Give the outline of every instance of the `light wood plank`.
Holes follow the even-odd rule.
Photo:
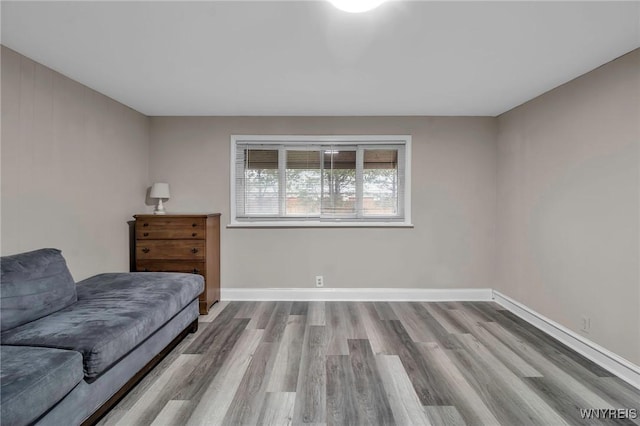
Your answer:
[[[291,310],[292,302],[288,301],[283,302],[278,302],[275,307],[273,312],[265,328],[265,333],[263,338],[264,342],[279,342],[284,332]]]
[[[198,319],[199,322],[210,323],[214,321],[220,314],[229,304],[229,301],[219,301],[212,305],[207,315],[201,315]]]
[[[170,400],[165,406],[151,424],[151,426],[173,426],[183,424],[186,422],[190,414],[191,403],[188,401]]]
[[[208,386],[197,403],[187,423],[189,425],[216,425],[221,424],[233,400],[238,388],[264,333],[264,330],[251,329],[244,330],[227,361]]]
[[[399,319],[391,307],[391,303],[385,302],[373,302],[373,304],[380,320],[397,320]]]
[[[264,404],[257,422],[258,425],[271,426],[288,426],[293,425],[293,411],[296,397],[295,392],[267,392]]]
[[[534,424],[538,423],[554,425],[563,425],[568,424],[558,413],[536,394],[529,391],[527,386],[476,339],[470,335],[454,335],[455,339],[463,345],[465,351],[454,351],[456,363],[466,368],[462,371],[465,377],[497,416],[501,423],[518,424]]]
[[[589,389],[581,381],[565,371],[552,362],[535,348],[528,343],[520,339],[498,324],[494,323],[488,323],[481,325],[486,329],[496,336],[499,340],[532,365],[545,377],[555,383],[567,392],[574,394],[575,397],[583,400],[587,407],[609,408],[613,408],[611,404]]]
[[[417,343],[413,341],[404,328],[401,321],[393,320],[388,321],[382,321],[384,329],[388,347],[394,348],[395,352],[399,357],[409,377],[420,400],[423,405],[453,405],[453,396],[442,374],[431,366],[419,350]]]
[[[313,301],[309,303],[307,324],[311,326],[325,326],[326,324],[325,301]]]
[[[367,334],[363,324],[363,322],[356,304],[351,302],[352,303],[344,302],[339,302],[343,314],[345,318],[345,323],[347,330],[347,335],[348,339],[367,339]]]
[[[482,327],[470,317],[466,311],[450,310],[451,317],[457,318],[459,322],[466,325],[475,338],[493,353],[503,364],[520,377],[542,377],[542,374],[538,371],[530,364],[524,360],[494,336],[486,329]]]
[[[451,351],[442,349],[437,343],[430,343],[426,344],[419,344],[421,350],[425,357],[433,367],[437,369],[444,376],[444,383],[450,388],[453,395],[452,400],[455,403],[448,406],[455,406],[465,422],[471,425],[482,424],[490,425],[499,424],[499,421],[468,382],[457,366],[451,359],[449,355]]]
[[[373,304],[369,303],[358,303],[357,305],[367,337],[372,349],[373,353],[377,355],[382,354],[387,355],[391,355],[395,353],[395,349],[387,347],[387,341],[384,337],[384,328],[376,310]]]
[[[154,368],[118,403],[117,407],[121,408],[126,411],[130,410],[133,405],[140,399],[155,382],[175,361],[178,357],[182,355],[185,351],[195,340],[208,327],[209,323],[201,324],[196,333],[187,335],[159,364]],[[167,400],[172,399],[167,394]]]
[[[248,301],[243,303],[239,310],[237,312],[234,318],[239,319],[252,319],[260,302],[254,301]]]
[[[201,362],[188,374],[184,377],[180,379],[182,383],[175,394],[172,395],[164,394],[169,396],[168,400],[172,399],[179,400],[190,400],[196,403],[200,401],[207,388],[216,377],[221,369],[223,369],[232,354],[240,339],[244,334],[248,320],[246,319],[230,319],[226,325],[216,329],[217,321],[208,326],[216,331],[209,346],[202,346],[202,342],[198,342],[198,345],[194,348],[202,353]],[[185,352],[189,351],[193,345],[190,345]]]
[[[434,342],[441,341],[440,337],[447,334],[446,330],[442,329],[442,332],[431,327],[425,326],[425,317],[418,311],[416,309],[419,304],[407,302],[400,302],[391,304],[393,310],[411,338],[412,341],[417,342]],[[432,324],[436,323],[435,319]]]
[[[367,332],[364,325],[359,311],[353,303],[341,302],[326,302],[327,318],[328,321],[327,326],[331,339],[327,351],[327,355],[348,355],[349,351],[347,339],[367,339]]]
[[[277,344],[264,341],[268,331],[266,329],[262,340],[255,352],[239,386],[223,421],[224,424],[235,425],[256,424],[260,413],[261,403],[264,399],[265,394],[270,373],[272,370],[277,352]]]
[[[229,304],[218,316],[213,322],[207,324],[197,335],[191,344],[186,348],[184,352],[194,354],[207,352],[218,344],[215,340],[220,340],[220,336],[224,336],[232,328],[240,324],[247,324],[249,320],[245,319],[235,319],[233,318],[238,308],[238,304]]]
[[[592,408],[585,404],[585,402],[574,393],[567,392],[554,381],[544,377],[524,378],[525,383],[552,408],[557,412],[570,424],[593,424],[593,422],[582,419],[580,415],[580,409],[588,408]],[[614,424],[611,422],[597,422],[597,424]]]
[[[259,302],[252,316],[250,321],[247,326],[248,329],[265,329],[271,317],[276,306],[276,302],[272,301],[266,302]]]
[[[335,426],[355,424],[364,424],[365,420],[360,413],[360,407],[356,399],[355,390],[355,380],[350,361],[349,356],[345,355],[328,355],[326,363],[327,380],[326,387],[326,423],[331,426]]]
[[[597,393],[601,397],[609,402],[616,408],[632,408],[636,409],[638,416],[634,419],[629,419],[636,424],[640,426],[640,390],[633,387],[627,383],[616,377],[598,377],[587,384],[590,390]]]
[[[348,355],[349,352],[347,340],[350,336],[349,335],[347,320],[340,303],[336,302],[326,302],[325,306],[326,312],[327,329],[329,337],[329,341],[327,349],[327,355]]]
[[[349,356],[353,373],[356,399],[363,419],[362,423],[371,424],[392,425],[396,424],[379,373],[369,342],[365,339],[349,339]]]
[[[119,420],[128,412],[128,409],[122,408],[115,408],[110,410],[107,414],[96,423],[96,426],[112,426],[116,425]]]
[[[180,386],[182,378],[186,376],[200,363],[202,356],[198,355],[182,354],[171,365],[127,412],[116,424],[124,426],[135,424],[150,424],[161,411],[169,398],[162,398],[161,395],[173,395],[177,390],[176,386]]]
[[[551,361],[555,363],[561,368],[572,374],[579,376],[586,381],[598,377],[611,377],[613,374],[568,347],[554,338],[509,311],[503,310],[496,315],[495,320],[505,328],[516,334],[544,352],[545,356]]]
[[[291,311],[290,315],[302,315],[306,316],[308,313],[309,306],[309,302],[303,301],[296,301],[292,303]]]
[[[309,423],[326,423],[326,368],[328,336],[326,328],[322,326],[306,326],[302,357],[296,393],[296,400],[294,410],[294,424]]]
[[[462,426],[466,425],[462,417],[458,411],[455,406],[425,406],[425,411],[434,426]]]
[[[399,425],[430,425],[431,423],[428,418],[408,376],[398,356],[392,355],[381,355],[376,357],[376,362],[380,372],[380,376],[386,392],[395,421]]]
[[[296,391],[303,345],[305,328],[306,316],[298,315],[290,315],[281,340],[272,373],[271,374],[267,388],[267,392],[294,392]]]
[[[451,319],[449,313],[450,311],[442,308],[438,303],[432,303],[425,302],[421,304],[441,325],[449,334],[459,334],[469,332]]]
[[[458,306],[461,306],[463,311],[464,311],[473,318],[475,322],[481,323],[492,322],[494,317],[496,313],[493,309],[488,309],[484,302],[457,302]]]

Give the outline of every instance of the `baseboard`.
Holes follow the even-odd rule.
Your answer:
[[[440,289],[378,288],[267,288],[263,289],[255,288],[221,288],[221,300],[254,301],[492,301],[492,289]]]
[[[572,349],[609,371],[636,388],[640,389],[640,367],[563,326],[547,318],[526,306],[503,294],[493,289],[493,300],[498,303],[519,317],[560,341]]]

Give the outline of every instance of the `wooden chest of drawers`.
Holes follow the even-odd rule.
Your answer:
[[[210,306],[219,300],[220,294],[220,214],[184,215],[157,215],[141,214],[135,216],[135,240],[136,272],[179,272],[201,274],[205,279],[205,289],[199,300],[199,306],[200,314],[207,314]]]

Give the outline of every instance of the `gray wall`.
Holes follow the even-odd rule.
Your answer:
[[[640,50],[636,50],[499,117],[498,152],[498,289],[544,315],[575,331],[579,330],[582,316],[590,317],[592,330],[584,336],[640,365],[640,329],[639,230]]]
[[[313,287],[315,275],[324,275],[325,287],[489,288],[494,285],[495,239],[496,120],[491,118],[362,117],[153,117],[151,121],[150,181],[165,181],[171,184],[172,198],[165,206],[171,212],[221,212],[223,225],[229,224],[229,200],[230,134],[413,134],[412,177],[412,209],[413,229],[222,229],[222,285],[228,288]]]
[[[148,181],[149,119],[142,115],[3,46],[1,59],[2,105],[1,212],[1,250],[4,255],[45,247],[54,247],[62,249],[74,277],[80,279],[99,272],[129,270],[128,222],[132,215],[144,209],[144,196]]]

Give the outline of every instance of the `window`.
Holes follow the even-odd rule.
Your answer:
[[[231,136],[231,196],[232,226],[410,226],[410,136]]]

